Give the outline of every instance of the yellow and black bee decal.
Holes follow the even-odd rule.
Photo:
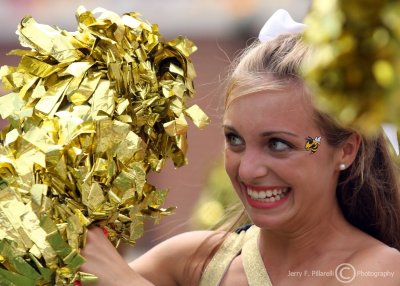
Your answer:
[[[305,137],[306,142],[304,147],[305,147],[306,150],[311,152],[311,154],[314,154],[317,150],[321,142],[321,138],[322,137],[318,136],[314,138],[313,138],[309,136],[306,139]]]

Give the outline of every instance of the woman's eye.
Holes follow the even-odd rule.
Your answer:
[[[229,145],[234,146],[239,146],[244,144],[243,140],[238,136],[234,134],[230,133],[229,133],[225,135],[226,139],[226,141]]]
[[[285,151],[290,149],[292,147],[289,144],[279,139],[271,139],[269,143],[270,147],[273,151]]]

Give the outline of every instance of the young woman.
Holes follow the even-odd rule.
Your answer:
[[[302,62],[312,60],[312,50],[302,42],[298,33],[284,33],[265,42],[255,42],[237,61],[228,83],[223,124],[226,139],[225,160],[226,170],[253,226],[233,232],[200,231],[181,234],[160,244],[128,265],[119,255],[99,229],[89,230],[88,243],[83,252],[87,260],[81,270],[92,273],[99,277],[98,285],[208,285],[343,285],[400,285],[400,216],[399,187],[396,179],[397,171],[388,151],[385,137],[381,134],[373,138],[365,138],[356,131],[341,127],[334,119],[314,109],[312,96],[304,82],[298,75]],[[313,149],[305,149],[311,143]]]

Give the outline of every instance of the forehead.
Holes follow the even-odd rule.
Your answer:
[[[241,96],[236,98],[230,102],[225,111],[224,118],[224,124],[236,127],[253,128],[257,127],[270,130],[289,130],[297,133],[310,132],[317,128],[313,119],[314,111],[310,98],[303,94],[303,89],[294,84],[278,90],[262,91]]]

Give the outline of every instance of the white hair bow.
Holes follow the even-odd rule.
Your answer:
[[[296,33],[304,31],[306,25],[302,23],[295,22],[287,11],[283,9],[279,9],[269,18],[262,28],[259,34],[259,39],[262,43],[270,40],[278,36],[283,34],[287,34]]]
[[[295,22],[287,11],[283,9],[279,9],[269,18],[262,28],[259,34],[259,38],[260,42],[267,42],[275,38],[280,35],[287,34],[297,33],[302,32],[306,29],[306,24]],[[384,123],[381,126],[389,141],[393,147],[396,155],[399,155],[399,144],[397,134],[397,128],[394,124]]]

